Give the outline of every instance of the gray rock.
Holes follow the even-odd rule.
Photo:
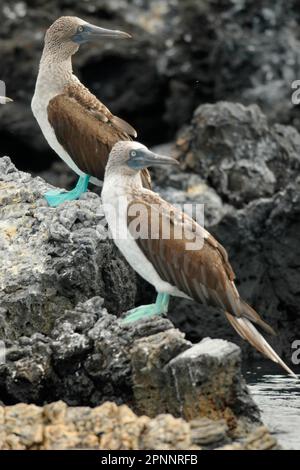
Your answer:
[[[13,338],[17,335],[30,335],[35,332],[49,333],[58,317],[78,303],[96,295],[102,296],[105,300],[105,305],[114,313],[121,313],[134,305],[136,290],[135,274],[117,250],[112,240],[106,237],[103,227],[104,217],[99,197],[92,193],[87,193],[81,200],[61,205],[58,209],[48,207],[43,195],[49,188],[41,178],[32,179],[28,174],[17,171],[8,157],[0,158],[0,181],[1,221],[0,246],[2,265],[0,276],[1,291],[0,296],[1,307],[0,328],[7,338]]]
[[[133,385],[133,392],[138,408],[138,412],[142,414],[146,413],[150,416],[156,416],[159,410],[162,412],[169,412],[173,404],[179,416],[178,407],[181,407],[181,398],[177,395],[176,381],[174,386],[174,380],[182,381],[180,377],[172,376],[173,382],[171,386],[168,383],[169,374],[167,372],[168,364],[183,351],[190,348],[191,344],[184,339],[184,335],[176,330],[170,330],[153,335],[149,338],[142,338],[134,344],[132,351]],[[187,391],[188,387],[184,389]]]
[[[58,315],[51,332],[47,335],[36,333],[29,337],[20,336],[17,324],[14,333],[15,340],[11,341],[1,334],[1,338],[5,343],[7,348],[6,361],[0,368],[0,382],[1,398],[5,401],[19,401],[40,403],[47,402],[60,398],[73,405],[88,404],[93,406],[109,399],[119,403],[132,402],[131,349],[135,341],[142,337],[146,337],[172,329],[172,324],[167,320],[159,318],[148,322],[141,322],[130,327],[122,326],[116,316],[109,314],[103,306],[104,302],[102,298],[96,297],[83,303],[79,303],[74,310],[68,310]],[[44,310],[45,316],[48,311]]]
[[[223,340],[214,340],[207,338],[192,347],[171,331],[163,334],[152,336],[150,341],[141,340],[136,343],[132,352],[134,395],[138,404],[138,411],[153,416],[157,415],[158,410],[170,413],[174,416],[182,416],[189,421],[196,416],[205,416],[212,419],[225,419],[229,422],[239,416],[239,426],[247,429],[260,419],[256,406],[249,395],[245,394],[246,386],[240,374],[240,349],[235,345]],[[173,359],[169,352],[170,345],[172,349],[172,353],[174,357],[174,345],[178,353]]]
[[[285,188],[289,181],[300,171],[300,136],[294,128],[277,125],[273,126],[268,125],[267,118],[256,105],[245,107],[239,103],[220,102],[213,105],[202,105],[196,109],[191,124],[179,136],[177,142],[177,152],[183,168],[195,172],[211,185],[224,200],[229,202],[237,207],[241,207],[253,200],[263,197],[268,197]]]
[[[244,436],[260,423],[259,412],[250,395],[241,374],[240,365],[240,352],[238,347],[225,341],[208,339],[193,347],[165,318],[150,318],[131,325],[122,325],[117,317],[107,313],[100,298],[95,297],[62,315],[57,321],[50,336],[37,334],[11,342],[6,359],[0,370],[0,383],[1,399],[7,403],[19,401],[39,404],[61,398],[71,405],[98,405],[108,400],[119,404],[126,403],[137,413],[153,417],[161,413],[168,413],[190,420],[206,417],[215,420],[224,420],[228,427],[236,429],[239,436]],[[226,436],[215,437],[215,441],[227,442]],[[221,431],[218,427],[214,432],[219,435]],[[224,382],[219,379],[224,375]]]

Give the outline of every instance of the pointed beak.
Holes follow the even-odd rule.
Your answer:
[[[131,35],[125,32],[117,30],[112,30],[99,27],[92,25],[89,24],[88,27],[89,33],[91,37],[96,39],[99,38],[108,38],[123,39],[127,39],[132,37]]]
[[[82,31],[78,31],[73,37],[73,41],[80,44],[97,40],[104,38],[121,39],[127,39],[132,37],[131,35],[125,32],[117,30],[112,30],[100,27],[87,23],[82,25],[83,28]]]
[[[165,156],[160,155],[150,151],[151,150],[141,148],[141,149],[132,150],[130,153],[129,159],[126,164],[131,168],[138,170],[153,166],[179,165],[179,162],[175,159],[171,157]]]
[[[10,98],[4,96],[0,96],[0,104],[6,104],[10,102],[12,102],[14,101]]]

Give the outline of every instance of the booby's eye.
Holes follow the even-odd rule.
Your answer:
[[[82,33],[84,31],[84,27],[81,25],[80,25],[77,30],[78,33]]]
[[[134,150],[130,152],[130,156],[133,157],[137,156],[136,155],[136,150],[135,152]]]

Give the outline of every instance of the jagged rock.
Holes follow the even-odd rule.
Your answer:
[[[241,403],[246,398],[244,385],[237,372],[240,368],[240,352],[237,346],[222,340],[212,340],[208,337],[198,344],[188,348],[186,341],[183,345],[177,335],[167,332],[147,338],[137,341],[132,351],[133,379],[133,388],[139,412],[154,416],[159,412],[168,412],[175,416],[182,416],[189,421],[196,416],[205,416],[215,420],[225,419],[230,429],[237,428],[236,415],[240,416],[239,426],[247,429],[250,422],[250,428],[254,421],[258,420],[257,408],[252,401]],[[170,356],[169,350],[173,342],[179,353],[174,358],[174,353]],[[180,352],[183,347],[186,351]]]
[[[177,140],[177,152],[183,168],[195,172],[211,185],[223,199],[238,207],[242,207],[251,201],[263,197],[269,197],[281,190],[299,173],[300,165],[300,136],[295,129],[278,125],[269,126],[266,117],[256,105],[246,107],[238,103],[220,102],[213,105],[206,104],[197,107],[190,125],[179,136]]]
[[[112,240],[107,237],[103,226],[104,216],[99,198],[94,193],[87,193],[79,202],[75,201],[67,205],[61,205],[58,209],[48,207],[43,195],[49,188],[41,178],[32,179],[29,174],[17,171],[8,158],[0,158],[0,203],[1,219],[0,246],[2,265],[0,276],[1,291],[0,295],[1,305],[0,329],[6,338],[36,333],[50,333],[55,321],[65,310],[73,307],[78,303],[96,295],[102,296],[105,300],[105,305],[114,313],[119,313],[133,306],[136,292],[135,274],[117,250]]]
[[[196,106],[203,103],[227,99],[248,104],[256,102],[273,121],[294,124],[299,128],[299,108],[291,103],[291,83],[300,76],[299,61],[300,50],[298,33],[299,11],[297,2],[276,1],[266,0],[262,2],[227,0],[221,3],[210,0],[164,0],[133,1],[129,0],[95,0],[91,3],[69,0],[63,3],[57,0],[39,0],[38,4],[5,0],[0,13],[2,27],[0,40],[3,68],[1,78],[6,81],[8,94],[16,101],[9,105],[0,107],[2,152],[13,155],[19,168],[40,170],[49,168],[53,154],[47,145],[33,118],[29,106],[33,91],[45,29],[59,16],[72,14],[105,26],[127,30],[133,34],[133,41],[107,41],[82,47],[74,59],[76,70],[84,82],[117,114],[131,122],[139,130],[139,139],[148,144],[161,143],[173,138],[174,132],[189,121]]]
[[[167,414],[158,416],[151,419],[146,416],[136,416],[126,405],[118,406],[112,402],[107,402],[95,408],[81,407],[68,407],[64,402],[60,401],[41,407],[33,405],[20,404],[12,406],[0,407],[0,450],[41,450],[84,449],[127,450],[133,449],[185,450],[200,450],[199,442],[204,442],[204,448],[213,448],[219,445],[220,439],[229,443],[224,449],[230,448],[235,449],[273,449],[277,448],[276,440],[271,437],[266,428],[260,427],[240,443],[232,440],[225,425],[221,422],[202,419],[189,423],[183,420]]]
[[[181,406],[180,398],[176,393],[177,387],[176,376],[171,377],[171,384],[168,372],[168,364],[183,351],[192,345],[184,339],[184,335],[176,330],[170,330],[165,332],[159,333],[148,338],[143,338],[137,341],[133,346],[132,351],[133,391],[139,413],[145,413],[152,417],[156,416],[159,412],[169,412],[172,405],[172,401],[175,400],[174,408]],[[176,416],[180,415],[177,408]],[[172,390],[168,390],[170,386]]]
[[[13,449],[20,450],[30,448],[34,445],[40,445],[43,441],[43,427],[42,423],[43,419],[43,409],[33,405],[26,405],[20,404],[13,407],[2,408],[2,412],[3,416],[2,421],[2,442],[0,444],[0,449]]]
[[[5,362],[0,369],[0,389],[1,399],[8,404],[17,401],[40,403],[60,398],[73,405],[97,405],[108,400],[129,404],[136,413],[154,417],[161,413],[169,413],[190,420],[205,416],[215,420],[224,419],[230,430],[234,430],[240,438],[259,423],[259,412],[248,392],[240,370],[240,353],[238,347],[225,341],[207,339],[198,345],[192,346],[168,320],[163,318],[150,318],[131,325],[122,325],[117,317],[107,313],[100,298],[94,298],[82,304],[72,311],[68,311],[58,319],[50,335],[46,336],[35,334],[30,338],[22,337],[9,344]]]

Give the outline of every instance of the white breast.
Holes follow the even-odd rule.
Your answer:
[[[55,85],[47,80],[43,80],[43,77],[39,76],[37,80],[35,91],[31,104],[32,111],[49,145],[58,155],[73,171],[79,175],[85,175],[77,166],[69,155],[58,141],[54,131],[48,120],[47,109],[49,101],[57,95],[63,92],[63,88],[62,84]]]

